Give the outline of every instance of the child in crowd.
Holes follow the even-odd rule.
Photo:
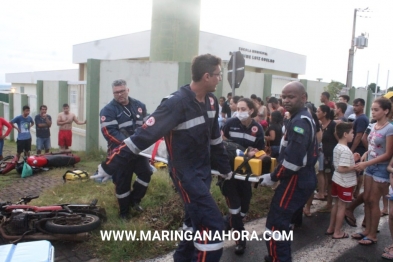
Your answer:
[[[357,182],[355,167],[355,158],[361,158],[358,153],[353,154],[347,145],[347,143],[352,141],[353,137],[352,123],[345,123],[343,122],[338,124],[335,129],[336,134],[339,139],[338,143],[335,147],[333,153],[333,163],[335,169],[332,180],[332,187],[331,191],[334,202],[331,212],[330,223],[325,235],[332,235],[332,239],[342,239],[347,238],[350,236],[341,230],[343,222],[346,205],[352,201],[352,195],[353,189]]]

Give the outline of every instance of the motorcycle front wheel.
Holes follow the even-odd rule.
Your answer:
[[[100,218],[94,215],[88,214],[81,215],[77,214],[77,215],[66,216],[47,221],[45,225],[46,230],[52,233],[63,234],[74,234],[88,232],[94,230],[100,226]]]

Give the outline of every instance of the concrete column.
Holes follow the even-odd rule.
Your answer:
[[[0,100],[0,117],[3,117],[4,119],[4,102],[1,102]]]
[[[59,97],[58,106],[58,112],[62,112],[63,110],[63,104],[67,103],[68,105],[69,103],[69,90],[67,81],[59,81],[58,90]]]
[[[353,101],[356,97],[356,89],[352,87],[352,88],[349,89],[348,94],[350,98],[350,101],[349,103],[351,106]]]
[[[178,64],[179,68],[178,75],[178,88],[187,84],[190,84],[192,79],[191,70],[191,63],[189,62],[179,62]]]
[[[261,98],[264,100],[268,95],[270,98],[272,91],[271,92],[272,87],[272,74],[264,74],[264,78],[263,95],[265,97]]]
[[[100,78],[100,60],[94,59],[88,59],[87,64],[87,75],[86,96],[87,94],[86,103],[86,117],[87,121],[86,128],[86,152],[95,152],[99,150],[99,133],[100,129],[99,122],[99,100]]]
[[[43,82],[42,80],[38,80],[36,86],[37,103],[37,109],[36,107],[37,112],[41,112],[40,111],[39,109],[41,105],[43,105]]]
[[[9,120],[11,121],[14,117],[14,95],[13,93],[9,93]],[[10,139],[10,141],[15,141],[14,136],[14,129],[15,131],[14,127],[11,132],[9,137]]]
[[[153,0],[150,51],[150,61],[167,61],[190,62],[194,56],[198,56],[199,48],[200,18],[200,0]]]
[[[300,79],[300,81],[303,85],[305,87],[306,93],[308,91],[307,88],[308,80],[306,79]]]

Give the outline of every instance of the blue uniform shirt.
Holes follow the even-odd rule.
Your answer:
[[[228,119],[223,128],[223,132],[225,137],[238,144],[246,148],[251,147],[257,148],[260,150],[264,150],[265,146],[264,139],[264,134],[263,129],[253,118],[251,124],[246,128],[237,117]]]
[[[314,168],[317,158],[317,152],[316,127],[311,115],[306,108],[302,108],[301,110],[292,116],[286,127],[285,135],[283,135],[278,163],[279,163],[276,169],[271,175],[272,180],[275,181],[289,179],[294,175],[298,175],[299,186],[303,185],[315,186],[315,173]]]
[[[205,100],[203,104],[196,100],[195,94],[188,85],[182,87],[177,91],[164,99],[158,107],[145,122],[142,127],[137,129],[133,135],[125,140],[113,153],[102,166],[107,173],[114,173],[121,161],[128,161],[132,155],[136,155],[164,136],[168,153],[168,162],[170,170],[180,174],[183,178],[197,176],[204,177],[211,174],[210,161],[210,155],[213,154],[217,157],[217,168],[220,173],[226,174],[231,171],[229,160],[223,145],[218,123],[219,108],[217,99],[213,94],[209,93],[205,96]]]

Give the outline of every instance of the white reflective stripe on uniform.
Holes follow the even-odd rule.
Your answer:
[[[175,127],[173,130],[176,130],[189,129],[198,125],[205,123],[205,120],[203,116],[200,116],[182,123]]]
[[[315,135],[315,131],[314,128],[313,123],[315,124],[314,120],[309,118],[308,116],[301,115],[301,119],[306,119],[310,123],[311,129],[312,138],[311,141],[311,145],[309,146],[313,146],[312,144],[314,140]],[[303,166],[306,166],[307,162],[308,154],[307,156],[308,149],[306,149],[306,154],[303,160]]]
[[[223,242],[208,244],[202,244],[195,242],[194,243],[195,248],[199,250],[200,251],[214,251],[219,250],[223,248]]]
[[[193,232],[193,228],[192,227],[188,227],[185,223],[183,223],[182,230],[184,231],[188,231]]]
[[[133,121],[127,121],[121,124],[119,124],[119,128],[121,128],[131,126],[133,125]]]
[[[127,146],[134,154],[138,155],[141,151],[132,141],[130,138],[126,138],[124,141]]]
[[[308,120],[310,122],[312,137],[312,141],[314,140],[315,130],[314,132],[313,122],[315,125],[315,122],[307,116],[301,115],[301,118],[304,119]]]
[[[141,120],[135,122],[137,123],[135,124],[139,125],[143,125],[143,121]]]
[[[137,177],[136,182],[137,182],[142,185],[146,187],[148,187],[149,183],[147,183],[138,178]]]
[[[210,145],[216,145],[222,143],[222,140],[223,142],[221,135],[219,138],[213,139],[210,140]]]
[[[209,118],[214,118],[216,114],[216,111],[207,111],[207,114]]]
[[[241,210],[241,207],[240,207],[236,209],[229,209],[229,212],[234,215],[239,214]]]
[[[290,170],[295,171],[297,171],[302,167],[298,166],[297,166],[289,162],[284,159],[283,163],[282,164],[284,167]]]
[[[239,212],[241,213],[239,214],[243,217],[247,216],[246,215],[246,213]]]
[[[281,145],[281,146],[286,147],[287,147],[288,143],[288,141],[284,140],[282,140]]]
[[[104,122],[100,124],[101,126],[101,128],[111,125],[118,125],[118,121],[116,120],[111,120],[113,121],[105,122]]]
[[[127,192],[123,194],[116,194],[116,197],[119,199],[124,198],[130,195],[130,191]]]
[[[246,134],[239,132],[235,132],[231,131],[233,132],[229,132],[229,134],[231,137],[242,138],[250,141],[255,142],[256,139],[257,138],[248,134]]]

